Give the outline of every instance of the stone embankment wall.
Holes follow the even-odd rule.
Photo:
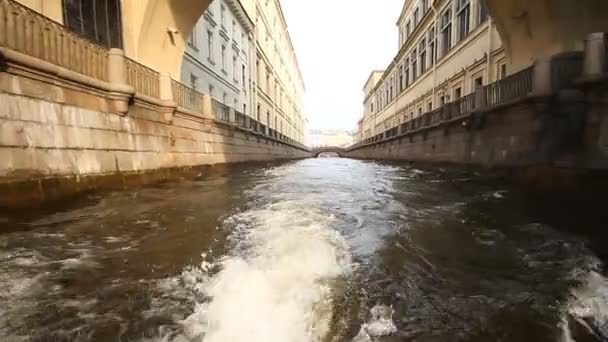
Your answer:
[[[55,66],[31,59],[26,56],[0,51],[4,71],[0,72],[0,207],[23,207],[95,189],[116,188],[174,178],[193,171],[198,167],[218,164],[303,158],[311,154],[304,147],[240,127],[236,123],[216,120],[213,114],[196,112],[137,93],[127,94],[113,91],[109,85],[87,79]]]

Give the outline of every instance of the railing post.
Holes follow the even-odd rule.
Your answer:
[[[172,79],[170,73],[161,73],[159,76],[159,95],[161,100],[167,104],[166,110],[163,110],[163,114],[164,120],[168,123],[172,123],[173,119],[174,111],[177,106],[174,101],[174,98],[172,86]]]
[[[121,115],[126,115],[129,110],[129,99],[134,93],[134,89],[129,87],[127,81],[126,58],[122,49],[113,48],[108,51],[108,59],[107,78],[113,89],[110,103],[113,111],[118,113]]]
[[[203,105],[202,103],[203,114],[207,116],[215,118],[215,115],[213,111],[212,100],[211,96],[206,94],[203,97]]]
[[[533,67],[533,78],[532,93],[535,95],[549,95],[553,92],[552,85],[552,57],[544,57],[536,60]]]
[[[608,58],[607,33],[592,33],[587,36],[585,41],[584,64],[584,76],[587,77],[600,75],[608,72]]]
[[[233,125],[236,124],[236,113],[234,108],[230,107],[228,107],[228,122]]]
[[[108,77],[109,83],[114,84],[118,84],[122,85],[127,84],[126,66],[125,59],[124,51],[116,48],[109,49],[108,58]]]

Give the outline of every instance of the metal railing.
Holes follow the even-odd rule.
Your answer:
[[[127,84],[133,87],[138,92],[145,95],[156,98],[160,98],[160,73],[129,58],[125,58]]]
[[[204,98],[206,95],[195,90],[177,81],[172,80],[172,88],[173,96],[174,100],[177,105],[195,112],[204,113]]]
[[[372,137],[367,138],[353,147],[372,144],[417,130],[447,121],[479,110],[488,109],[510,101],[526,97],[532,92],[533,82],[533,66],[493,83],[480,88],[474,92],[433,110],[422,114]],[[565,61],[560,73],[560,79],[572,80],[574,75],[580,75],[575,61],[568,59],[567,64]],[[562,85],[569,84],[565,81],[555,81]],[[556,80],[555,75],[553,79]]]
[[[19,52],[68,69],[74,72],[104,81],[108,81],[108,49],[72,32],[66,27],[12,0],[0,0],[0,45]]]
[[[505,103],[526,96],[532,91],[533,81],[533,68],[530,67],[488,85],[483,88],[485,98],[484,105],[487,107],[491,107]]]
[[[214,99],[212,99],[212,109],[216,119],[227,122],[229,121],[229,111],[228,106]]]

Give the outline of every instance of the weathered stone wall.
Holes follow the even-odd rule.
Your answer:
[[[310,155],[307,150],[262,136],[213,119],[201,114],[192,113],[178,108],[168,117],[164,106],[137,95],[129,100],[127,113],[119,113],[112,109],[115,105],[115,99],[98,89],[67,81],[59,77],[51,77],[26,70],[13,69],[8,72],[0,72],[0,207],[21,207],[93,189],[139,184],[172,178],[202,166],[239,162],[304,158]]]
[[[606,104],[606,82],[577,90],[569,90],[550,97],[531,97],[484,112],[478,112],[463,116],[457,119],[407,133],[388,140],[350,150],[345,155],[355,158],[457,163],[491,167],[538,166],[560,168],[596,170],[608,170],[608,108]]]

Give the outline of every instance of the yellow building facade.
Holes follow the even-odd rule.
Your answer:
[[[364,116],[359,135],[364,140],[372,137],[472,92],[479,87],[506,76],[509,71],[499,35],[481,0],[441,0],[433,2],[426,0],[406,1],[396,25],[399,31],[399,51],[386,70],[372,72],[364,88]]]

